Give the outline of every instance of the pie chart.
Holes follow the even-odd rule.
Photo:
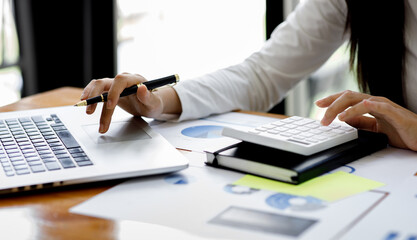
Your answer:
[[[205,138],[203,139],[212,138],[220,138],[222,137],[221,133],[223,129],[223,127],[222,126],[212,125],[202,125],[198,126],[195,126],[186,128],[181,131],[182,135],[194,138]]]
[[[288,208],[289,209],[299,211],[311,211],[323,208],[327,205],[321,200],[310,196],[298,196],[282,193],[277,193],[270,196],[266,199],[266,203],[271,207],[283,210]]]

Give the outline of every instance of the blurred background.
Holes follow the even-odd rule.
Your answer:
[[[23,97],[63,86],[84,87],[92,78],[111,77],[120,72],[138,73],[150,79],[176,73],[180,75],[182,81],[240,62],[262,46],[274,28],[288,16],[303,1],[289,0],[88,0],[55,1],[48,0],[0,0],[0,105],[5,105],[18,100]],[[314,101],[329,94],[347,89],[357,90],[353,75],[348,68],[348,52],[345,44],[331,57],[325,65],[299,84],[295,89],[291,91],[285,101],[270,111],[274,112],[316,118],[321,117],[323,111],[314,107]]]

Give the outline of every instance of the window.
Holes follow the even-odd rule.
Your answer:
[[[204,74],[242,61],[252,53],[260,49],[265,40],[265,1],[253,0],[179,0],[175,1],[163,0],[118,0],[118,72],[124,72],[139,73],[149,79],[175,73],[179,74],[182,80]],[[292,90],[285,101],[286,115],[297,115],[320,119],[325,111],[316,107],[314,101],[333,93],[348,89],[357,91],[357,85],[352,74],[348,68],[349,54],[345,44],[318,70]],[[284,14],[288,15],[298,3],[303,4],[303,0],[284,0]]]
[[[18,65],[19,57],[19,49],[16,28],[13,15],[13,7],[12,0],[0,0],[1,9],[0,14],[0,106],[2,106],[11,103],[20,99],[20,91],[22,83],[22,79],[20,69]]]
[[[166,0],[118,0],[118,72],[125,72],[138,73],[149,79],[178,73],[182,80],[204,74],[240,62],[262,46],[265,40],[265,1],[253,0],[178,0],[174,1]]]

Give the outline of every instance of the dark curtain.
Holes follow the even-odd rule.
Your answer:
[[[84,87],[91,79],[114,76],[116,71],[116,29],[115,25],[116,13],[116,4],[114,0],[14,0],[16,24],[20,48],[20,65],[22,70],[23,82],[22,97],[64,86]]]
[[[269,39],[272,32],[280,23],[284,21],[284,11],[283,0],[266,0],[266,38]],[[285,114],[285,99],[279,103],[269,110],[270,113]]]

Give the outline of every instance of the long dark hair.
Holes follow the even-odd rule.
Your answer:
[[[374,95],[383,96],[403,106],[405,99],[403,92],[405,50],[404,21],[404,0],[381,0],[377,1],[361,0],[346,0],[348,11],[346,25],[346,30],[350,32],[350,66],[352,70],[356,66],[358,82],[359,86],[362,91]]]

